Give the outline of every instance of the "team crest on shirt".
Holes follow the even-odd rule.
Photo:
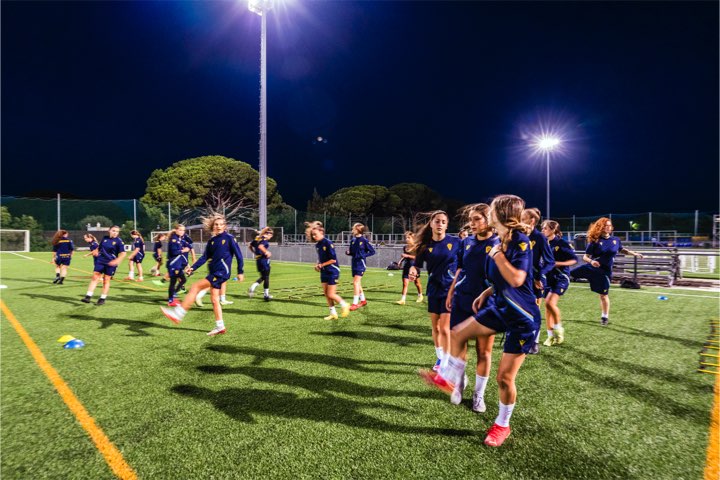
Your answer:
[[[433,247],[429,247],[428,249],[429,253],[432,253],[433,249]]]
[[[113,240],[112,245],[115,245],[116,242],[115,243]]]
[[[519,340],[520,345],[522,346],[524,345],[526,341],[524,340]]]
[[[555,249],[555,251],[558,251],[559,250],[559,246],[556,246]]]
[[[453,244],[449,243],[447,245],[448,250],[452,250],[452,245]]]
[[[534,248],[536,242],[535,241],[531,241],[530,244],[531,249],[535,249]]]
[[[487,255],[491,250],[493,248],[490,246],[486,246],[485,252],[486,252]]]
[[[325,246],[323,246],[323,251],[326,251],[327,249],[327,247]]]
[[[175,242],[177,241],[174,239],[172,239],[173,244]]]
[[[523,252],[527,250],[528,244],[526,242],[522,242],[518,244],[519,247]]]
[[[617,241],[615,240],[613,240],[613,245],[617,244]]]
[[[466,250],[469,250],[470,249],[470,245],[467,245],[466,248]]]
[[[560,293],[563,293],[564,291],[565,290],[561,288],[560,291]]]
[[[223,239],[221,243],[221,245],[224,245],[225,243],[225,239]]]

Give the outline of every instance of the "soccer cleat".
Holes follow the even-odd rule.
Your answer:
[[[194,302],[196,306],[201,307],[203,307],[202,297],[198,296],[196,296],[196,298]]]
[[[424,298],[422,294],[419,294],[416,300],[416,303],[422,303]]]
[[[124,280],[127,281],[134,281],[134,278],[127,276],[129,277],[125,277]]]
[[[539,343],[535,341],[529,352],[527,353],[532,355],[539,354]]]
[[[142,277],[138,277],[136,280],[137,282],[141,282],[144,281],[144,277],[140,276]]]
[[[473,393],[472,402],[472,411],[478,413],[484,413],[486,410],[486,405],[483,397],[479,395],[477,391]]]
[[[220,334],[224,334],[226,333],[226,329],[224,328],[215,327],[214,329],[207,333],[207,336],[215,336]]]
[[[368,302],[366,301],[368,300],[362,300],[360,304],[358,305],[361,307],[362,307],[366,306]]]
[[[450,398],[450,402],[455,405],[459,405],[462,401],[462,397],[464,389],[466,388],[469,382],[467,375],[464,375],[460,383],[455,385],[455,387],[452,392]]]
[[[270,295],[265,295],[264,297],[264,301],[267,302],[269,302],[273,297]]]
[[[420,370],[419,373],[420,377],[429,385],[439,389],[451,395],[455,387],[453,383],[450,382],[444,378],[438,373],[426,370]]]
[[[553,336],[549,336],[543,343],[543,345],[549,347],[555,344],[556,342],[556,338]]]
[[[154,280],[151,282],[155,285],[159,286],[163,286],[164,282],[165,281],[158,280]]]
[[[441,363],[442,361],[441,359],[437,359],[437,360],[435,364],[432,368],[433,371],[436,372],[440,370]]]
[[[250,298],[252,298],[253,297],[255,293],[254,290],[250,289],[249,288],[247,293]]]
[[[362,307],[361,306],[360,304],[352,304],[350,307],[350,311],[354,311]]]
[[[398,301],[395,303],[399,305],[404,305],[406,304],[405,300],[402,299]]]
[[[81,301],[85,303],[91,303],[91,296],[86,295]]]
[[[172,308],[161,307],[161,310],[164,315],[171,321],[176,324],[180,324],[182,320],[182,319],[177,316],[175,312]]]
[[[60,278],[62,277],[56,277],[53,281],[53,282],[51,283],[56,284],[60,282]]]
[[[105,304],[106,300],[105,298],[100,298],[96,303],[96,305],[100,306]]]
[[[220,304],[223,305],[231,305],[235,303],[233,301],[225,300],[220,300]]]
[[[59,281],[58,282],[59,285],[63,285],[64,283],[65,277],[60,277]]]
[[[338,318],[339,318],[337,314],[332,314],[331,312],[331,314],[325,317],[324,316],[324,320],[338,320]]]
[[[168,302],[168,307],[175,307],[181,304],[179,302],[176,298],[174,298]]]
[[[605,317],[601,317],[600,324],[602,326],[607,326],[609,322],[609,318]]]
[[[152,267],[150,272],[151,274],[151,276],[155,276],[158,271],[157,270],[155,267]]]
[[[346,305],[348,304],[345,305],[341,307],[341,312],[340,316],[344,318],[348,316],[351,309],[350,305]]]
[[[554,337],[553,337],[556,341],[553,343],[558,345],[563,343],[564,341],[564,328],[562,327],[556,327],[554,330]]]
[[[488,431],[487,435],[484,441],[484,444],[490,446],[497,447],[501,446],[510,434],[512,429],[509,427],[503,427],[495,423]]]

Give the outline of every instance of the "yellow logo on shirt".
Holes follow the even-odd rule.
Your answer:
[[[466,248],[466,250],[469,250],[470,249],[470,245],[467,245]]]
[[[323,246],[323,251],[326,251],[327,249],[327,247],[325,246]]]
[[[523,252],[527,250],[528,244],[526,242],[522,242],[518,244],[519,247]]]
[[[428,249],[429,253],[432,253],[433,249],[434,248],[430,247]]]
[[[174,238],[172,241],[173,243],[177,241],[175,239]]]
[[[555,249],[555,251],[558,251],[559,250],[559,246],[556,246]]]
[[[363,246],[363,243],[361,242],[360,241],[359,246]]]
[[[452,250],[452,245],[453,244],[449,243],[447,245],[448,250]]]
[[[530,243],[531,249],[535,249],[534,248],[536,242],[535,241],[531,241]]]
[[[485,253],[487,254],[491,251],[492,247],[490,246],[486,246]]]
[[[212,244],[210,245],[214,245],[214,241],[209,242]]]
[[[221,243],[221,245],[224,245],[225,243],[225,239],[223,239]]]
[[[520,345],[522,346],[524,345],[526,341],[524,340],[519,340]]]
[[[115,243],[113,240],[112,245],[115,245],[116,242]]]
[[[561,288],[560,291],[560,293],[563,293],[564,291],[565,290]]]
[[[614,245],[618,243],[617,242],[616,240],[613,240],[613,243]]]

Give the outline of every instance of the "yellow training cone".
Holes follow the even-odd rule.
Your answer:
[[[63,344],[75,339],[76,338],[70,335],[64,335],[58,339],[57,342],[59,343],[63,343]]]

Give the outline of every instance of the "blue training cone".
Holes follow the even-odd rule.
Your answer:
[[[662,295],[657,297],[659,301],[660,300],[668,300],[668,298],[669,297],[665,296]]]
[[[68,349],[79,349],[85,346],[84,342],[78,339],[74,339],[64,344],[63,348]]]

